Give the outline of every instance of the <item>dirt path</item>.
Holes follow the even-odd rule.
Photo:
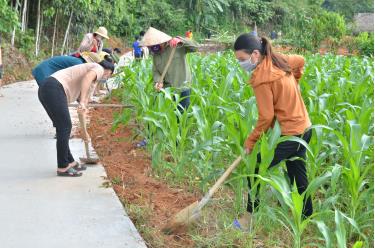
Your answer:
[[[187,235],[177,236],[166,236],[160,231],[168,218],[197,199],[197,197],[182,190],[170,188],[166,183],[157,180],[151,176],[151,159],[144,150],[135,148],[130,139],[132,136],[130,128],[121,127],[113,133],[111,130],[114,110],[110,109],[98,109],[90,110],[91,120],[89,131],[94,147],[102,162],[108,175],[110,181],[118,195],[127,209],[131,219],[135,223],[149,247],[193,247],[193,242]]]

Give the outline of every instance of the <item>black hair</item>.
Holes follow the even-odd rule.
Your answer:
[[[259,50],[262,54],[262,48],[260,40],[255,36],[246,33],[241,35],[236,39],[236,40],[234,44],[234,49],[235,51],[242,50],[249,54],[250,54],[255,50]]]
[[[265,37],[263,37],[259,38],[253,35],[246,33],[241,35],[236,39],[236,40],[234,44],[234,50],[237,51],[241,50],[249,54],[252,54],[254,50],[258,50],[261,54],[262,55],[271,59],[272,59],[272,64],[282,70],[288,73],[291,73],[291,69],[289,65],[285,59],[281,57],[279,53],[274,53],[272,47],[271,42]]]
[[[113,64],[114,62],[113,57],[110,55],[105,55],[104,57],[104,61],[105,60]]]
[[[145,31],[141,30],[143,31],[140,31],[139,36],[143,37],[145,35]]]
[[[103,48],[102,51],[107,52],[105,53],[111,54],[112,53],[112,49],[110,48]]]
[[[114,71],[114,64],[106,60],[103,60],[97,64],[101,65],[104,69],[111,70],[112,74]]]
[[[118,48],[114,48],[114,52],[120,53],[121,55],[121,50]]]

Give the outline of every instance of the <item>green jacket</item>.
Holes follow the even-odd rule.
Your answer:
[[[189,84],[191,81],[191,73],[188,65],[186,59],[186,55],[187,53],[196,51],[199,46],[198,43],[192,40],[178,37],[183,40],[183,44],[177,47],[173,58],[164,79],[164,87],[169,87],[171,86],[181,90],[189,88]],[[153,54],[153,76],[154,82],[158,82],[160,79],[169,58],[172,48],[168,46],[159,54]]]

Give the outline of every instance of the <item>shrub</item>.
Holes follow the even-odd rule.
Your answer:
[[[342,16],[336,13],[332,12],[323,11],[314,17],[311,24],[311,28],[312,30],[311,35],[311,39],[313,48],[318,49],[320,46],[322,41],[326,40],[330,42],[330,46],[337,46],[339,42],[345,34],[346,30],[345,20]]]
[[[362,55],[373,56],[374,54],[374,35],[366,32],[362,32],[355,38],[355,42],[357,47]]]
[[[28,30],[28,31],[24,33],[19,31],[17,31],[16,40],[17,44],[16,44],[20,51],[25,54],[28,59],[30,59],[34,57],[35,45],[35,40],[34,35],[32,30]]]

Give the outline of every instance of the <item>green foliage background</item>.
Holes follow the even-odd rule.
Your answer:
[[[352,0],[274,0],[166,0],[79,0],[75,1],[61,0],[52,1],[40,0],[43,18],[42,33],[43,48],[50,49],[55,18],[58,14],[57,37],[57,43],[61,45],[70,14],[73,12],[72,24],[70,32],[69,48],[73,50],[84,34],[91,31],[99,26],[106,26],[111,37],[121,37],[125,44],[129,45],[140,31],[152,26],[172,35],[182,35],[188,30],[193,30],[194,38],[199,41],[211,34],[215,34],[219,37],[236,35],[241,32],[249,32],[257,25],[260,34],[268,36],[272,30],[281,31],[282,35],[282,42],[301,49],[316,50],[324,39],[328,39],[337,45],[343,36],[352,32],[347,26],[351,23],[355,13],[364,12],[373,12],[373,1],[365,0],[356,1]],[[10,39],[10,31],[15,27],[19,29],[24,0],[1,0],[0,32]],[[27,9],[27,27],[31,36],[35,35],[37,22],[37,1],[29,1]],[[23,32],[19,36],[28,35]]]

